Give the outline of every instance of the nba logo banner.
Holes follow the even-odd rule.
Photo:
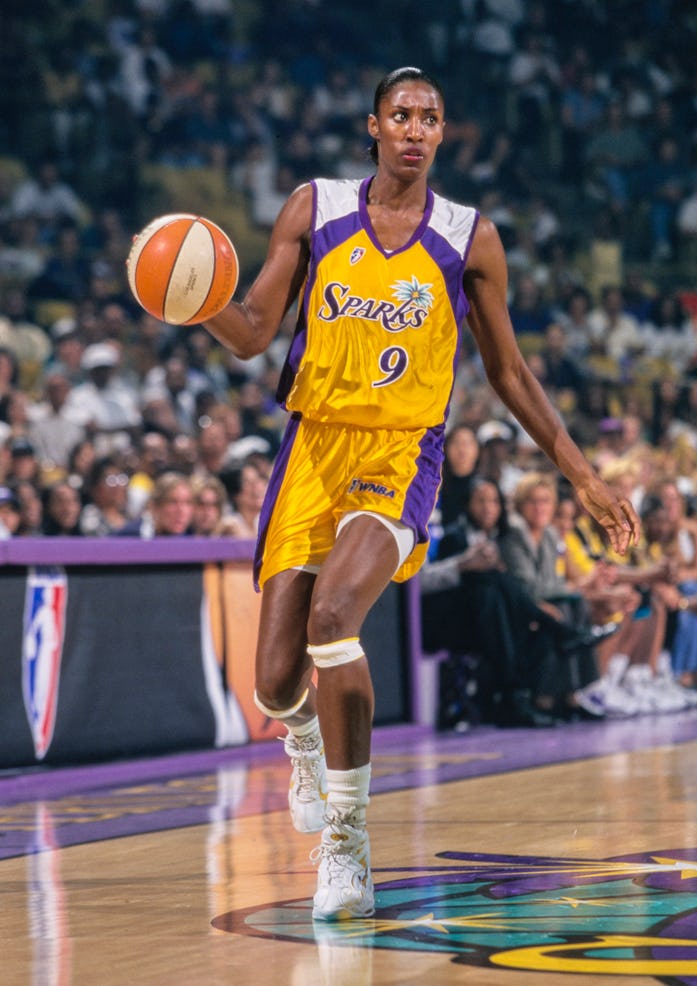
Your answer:
[[[23,623],[22,666],[22,679],[24,704],[33,739],[36,757],[40,760],[44,758],[52,741],[55,726],[60,670],[64,639],[67,595],[67,577],[62,569],[30,569],[27,579]]]

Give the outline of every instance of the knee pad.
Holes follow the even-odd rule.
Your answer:
[[[297,703],[290,708],[285,710],[280,710],[270,709],[261,702],[255,690],[254,695],[254,702],[257,708],[267,717],[278,720],[283,720],[291,717],[297,714],[304,704],[308,696],[309,689],[305,689],[301,697]]]
[[[357,660],[365,656],[360,640],[356,637],[319,645],[308,645],[307,651],[318,669],[331,668]]]

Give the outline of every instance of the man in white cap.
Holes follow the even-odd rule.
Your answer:
[[[141,415],[137,393],[118,371],[120,356],[117,346],[110,342],[99,342],[87,346],[82,354],[81,365],[88,378],[86,382],[73,388],[66,401],[66,415],[82,424],[89,433],[93,433],[101,455],[129,447],[133,433],[141,426]]]

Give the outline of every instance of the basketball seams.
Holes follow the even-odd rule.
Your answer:
[[[179,213],[159,217],[153,220],[134,238],[127,262],[127,275],[130,287],[139,304],[152,315],[171,324],[185,325],[196,324],[214,316],[229,302],[236,288],[239,275],[239,260],[231,240],[221,227],[205,217],[188,213]]]
[[[213,281],[216,259],[216,249],[212,232],[198,217],[194,217],[180,244],[171,264],[170,272],[164,298],[163,308],[165,320],[174,324],[186,324],[192,321],[205,305],[209,297]],[[185,257],[185,249],[188,245],[196,250],[196,263]],[[209,267],[210,273],[204,285],[200,279],[205,276]],[[204,262],[203,252],[206,248],[210,251]],[[206,242],[201,241],[202,234]]]

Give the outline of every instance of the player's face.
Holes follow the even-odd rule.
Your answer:
[[[442,141],[444,124],[442,101],[437,91],[431,86],[421,80],[411,80],[396,85],[384,96],[379,106],[377,116],[371,114],[368,121],[368,131],[379,144],[379,164],[401,178],[411,179],[425,175],[433,162],[438,147]]]

